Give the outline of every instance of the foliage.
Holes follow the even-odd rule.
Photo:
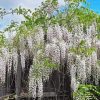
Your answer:
[[[0,48],[5,45],[5,37],[3,33],[1,33],[0,36]]]
[[[99,67],[100,65],[100,60],[96,60],[98,61],[96,62]]]
[[[92,55],[92,53],[97,49],[93,47],[87,47],[86,45],[86,41],[82,40],[80,42],[76,47],[70,48],[70,51],[78,55],[84,56],[88,56]]]
[[[85,85],[81,84],[81,86],[80,84],[76,92],[74,92],[74,100],[99,100],[100,94],[100,87],[99,87],[92,85]]]
[[[33,62],[33,65],[32,70],[33,68],[32,73],[33,77],[37,78],[35,79],[42,77],[40,76],[44,77],[42,76],[47,77],[48,77],[50,70],[55,69],[57,69],[59,65],[56,63],[50,60],[52,59],[49,58],[44,58],[43,60],[39,61],[38,60],[35,62]]]
[[[43,51],[42,49],[41,52],[38,53],[37,51],[37,55],[34,57],[36,57],[33,61],[33,65],[32,69],[33,67],[32,73],[35,78],[39,78],[39,77],[43,76],[47,77],[49,74],[48,70],[49,71],[53,69],[57,69],[59,65],[55,62],[54,61],[53,62],[51,58],[47,57],[46,56]],[[42,48],[43,48],[43,47],[42,46]]]
[[[100,40],[100,33],[99,33],[97,34],[96,35],[97,39]]]

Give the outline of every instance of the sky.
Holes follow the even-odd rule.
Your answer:
[[[100,14],[100,0],[87,0],[87,1],[89,4],[90,9],[94,11],[95,11],[95,12]]]
[[[4,9],[9,10],[10,8],[14,8],[13,9],[18,7],[21,6],[26,8],[30,8],[30,9],[34,10],[34,8],[36,8],[42,4],[40,3],[44,0],[0,0],[0,8],[6,8]],[[6,26],[10,24],[11,20],[15,20],[19,22],[19,21],[23,20],[23,17],[21,16],[13,15],[15,16],[9,15],[6,16],[2,19],[0,19],[0,30],[4,29]]]
[[[17,1],[13,0],[0,0],[0,8],[6,8],[4,9],[9,10],[11,8],[15,8],[20,6],[31,9],[31,10],[35,10],[33,9],[36,8],[42,4],[40,3],[46,0],[15,0]],[[9,15],[6,16],[2,19],[0,19],[0,30],[4,29],[6,26],[10,24],[11,20],[19,21],[23,20],[23,17],[21,16],[13,15],[15,16]],[[96,13],[100,13],[100,0],[87,0],[87,3],[88,1],[90,5],[90,9],[95,11]],[[58,0],[60,5],[63,5],[64,4],[64,0]]]
[[[41,1],[42,2],[46,0],[15,0],[17,1],[13,0],[0,0],[0,8],[6,8],[4,9],[8,10],[12,8],[13,8],[13,9],[18,7],[21,6],[25,8],[27,8],[33,10],[41,5]],[[9,25],[12,20],[14,20],[18,22],[19,22],[24,19],[22,16],[12,15],[14,16],[10,15],[5,16],[3,19],[0,19],[0,30],[2,30],[8,25]],[[60,5],[63,5],[64,4],[64,0],[58,0]]]

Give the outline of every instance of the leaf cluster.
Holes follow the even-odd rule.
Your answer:
[[[70,48],[70,51],[78,55],[84,56],[88,56],[92,55],[92,54],[96,49],[93,47],[87,47],[86,45],[86,41],[82,40],[81,40],[79,44],[75,47]]]
[[[76,92],[74,92],[74,100],[99,100],[100,94],[100,87],[92,85],[86,85],[83,84],[79,85],[79,86]]]

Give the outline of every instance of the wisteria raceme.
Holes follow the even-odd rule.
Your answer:
[[[37,78],[35,77],[34,77],[32,73],[33,73],[33,69],[31,67],[29,77],[30,78],[29,87],[29,95],[33,95],[31,96],[35,98],[38,97],[42,97],[43,93],[43,87],[42,78],[35,79]]]
[[[85,59],[81,59],[80,57],[77,57],[76,60],[75,64],[76,62],[75,66],[77,67],[76,71],[77,69],[76,74],[77,72],[77,79],[80,83],[84,83],[86,79],[86,70]]]
[[[4,82],[3,83],[5,82],[5,65],[4,58],[3,60],[0,56],[0,83]]]
[[[76,69],[75,65],[72,65],[71,68],[70,73],[71,71],[71,87],[73,92],[76,91],[79,85],[79,81],[77,81],[76,76]]]
[[[91,57],[87,57],[85,61],[86,69],[86,74],[87,78],[86,81],[90,83],[91,75],[92,74],[91,71],[92,67],[91,69]]]
[[[47,33],[44,32],[42,28],[38,28],[37,32],[30,35],[27,39],[21,38],[20,43],[20,49],[21,63],[23,70],[25,67],[25,62],[26,58],[30,57],[31,53],[34,55],[33,60],[33,62],[30,68],[29,75],[29,94],[33,96],[35,98],[36,96],[41,97],[42,97],[43,93],[43,80],[49,79],[49,75],[51,74],[53,69],[51,68],[47,68],[47,66],[44,66],[44,60],[42,60],[46,57],[51,58],[53,62],[56,62],[59,66],[61,62],[61,61],[65,61],[67,56],[68,63],[66,67],[68,68],[67,72],[70,72],[71,78],[71,86],[73,91],[75,91],[80,83],[86,83],[84,82],[90,83],[94,82],[97,86],[99,84],[100,76],[100,69],[98,64],[97,63],[98,60],[100,60],[100,58],[98,50],[100,50],[100,46],[99,43],[100,43],[95,36],[96,36],[97,32],[96,27],[96,23],[94,23],[90,26],[86,26],[86,29],[83,28],[83,25],[75,25],[77,26],[73,27],[72,32],[70,32],[64,27],[57,25],[48,27]],[[4,83],[5,79],[5,71],[6,65],[10,66],[12,65],[12,61],[13,59],[15,73],[16,72],[18,60],[17,62],[17,58],[18,56],[16,48],[13,48],[13,49],[10,53],[8,49],[4,48],[6,50],[3,50],[4,54],[0,58],[0,73],[4,73],[2,74],[0,74],[0,78]],[[77,47],[82,40],[86,41],[85,42],[85,47],[94,48],[95,46],[96,50],[92,52],[92,55],[87,56],[79,54],[79,55],[69,50],[73,47]],[[47,35],[47,43],[44,43],[44,37],[45,33]],[[39,77],[35,77],[36,74],[40,75]],[[91,81],[91,76],[93,77],[92,82]],[[9,66],[9,71],[11,70]],[[36,72],[37,70],[37,74]]]

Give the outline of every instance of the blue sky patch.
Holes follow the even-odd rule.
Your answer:
[[[89,4],[89,8],[95,12],[100,14],[100,0],[87,0],[87,1]]]

